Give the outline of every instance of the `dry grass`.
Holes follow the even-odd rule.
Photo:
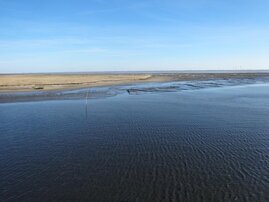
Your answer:
[[[123,84],[135,82],[140,82],[145,80],[150,79],[151,75],[143,74],[110,74],[112,75],[106,74],[102,75],[102,74],[98,75],[84,74],[86,75],[80,74],[22,74],[20,75],[0,75],[0,91],[28,91],[44,89],[45,90],[56,90],[70,88],[78,88],[96,86],[100,86],[118,84]]]

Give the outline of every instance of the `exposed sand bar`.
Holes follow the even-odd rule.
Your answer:
[[[0,75],[0,92],[13,91],[23,91],[46,90],[57,90],[74,89],[87,87],[104,86],[109,85],[124,84],[136,82],[140,82],[151,78],[151,75],[145,74],[123,74],[121,75],[117,74],[113,75],[105,74],[71,74],[21,74],[19,75]]]
[[[20,74],[0,75],[0,92],[9,92],[32,91],[44,91],[59,90],[76,89],[90,87],[115,85],[124,84],[138,83],[145,82],[161,82],[172,81],[195,80],[218,79],[241,78],[245,78],[268,77],[269,73],[259,73],[252,72],[250,73],[142,73],[102,74],[35,74]]]

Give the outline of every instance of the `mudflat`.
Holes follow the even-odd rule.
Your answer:
[[[61,90],[76,89],[90,87],[115,85],[146,82],[163,82],[172,81],[195,80],[218,79],[241,78],[245,78],[268,77],[269,73],[263,72],[253,72],[249,73],[250,72],[246,73],[134,73],[108,74],[110,73],[96,74],[83,73],[75,74],[12,74],[0,75],[0,92],[8,92],[31,91],[42,91]]]

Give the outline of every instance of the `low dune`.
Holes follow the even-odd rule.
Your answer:
[[[0,91],[22,91],[45,90],[59,90],[81,88],[87,87],[102,86],[120,84],[124,84],[136,82],[140,82],[151,78],[151,75],[143,74],[124,74],[120,75],[120,74],[115,75],[103,74],[98,75],[84,74],[86,75],[78,74],[21,74],[19,75],[0,75]]]

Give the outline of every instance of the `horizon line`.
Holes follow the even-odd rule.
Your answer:
[[[207,70],[203,69],[193,70],[122,70],[108,71],[104,70],[96,71],[66,71],[46,72],[13,72],[1,73],[0,71],[0,75],[14,75],[33,74],[84,74],[82,73],[91,74],[109,74],[120,73],[124,74],[129,73],[227,73],[231,72],[244,73],[254,72],[261,73],[269,72],[269,68],[267,69],[242,69],[238,70],[228,69],[220,69]]]

